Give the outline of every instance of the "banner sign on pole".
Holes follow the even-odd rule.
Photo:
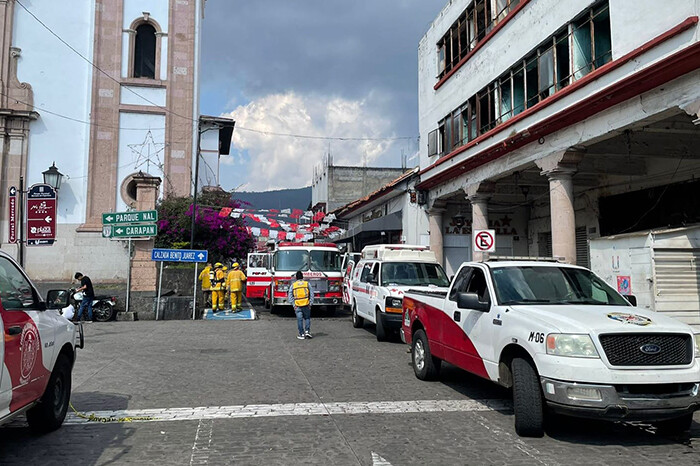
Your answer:
[[[17,201],[17,189],[14,185],[9,188],[9,213],[8,217],[9,221],[9,233],[8,242],[12,244],[16,243],[17,239],[17,217],[16,213]]]
[[[31,186],[27,193],[27,245],[53,245],[56,235],[56,203],[57,199],[55,190],[50,185],[41,183]]]
[[[179,262],[200,263],[204,263],[208,261],[208,250],[195,250],[173,249],[160,249],[154,248],[152,251],[152,261],[169,262]]]

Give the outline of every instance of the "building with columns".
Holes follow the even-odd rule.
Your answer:
[[[9,244],[8,189],[24,179],[25,187],[42,181],[42,173],[54,162],[64,177],[58,196],[56,242],[51,246],[25,248],[24,266],[33,279],[68,280],[77,269],[100,281],[125,281],[130,256],[125,242],[102,238],[101,214],[152,205],[158,197],[192,193],[192,169],[197,139],[200,26],[206,0],[75,0],[71,2],[0,0],[0,123],[4,140],[0,170],[0,236],[3,249],[18,256],[18,244]]]
[[[471,230],[490,227],[496,230],[498,253],[526,256],[558,256],[573,264],[590,265],[589,240],[599,237],[700,223],[700,209],[698,201],[700,165],[700,2],[670,0],[662,6],[654,0],[639,0],[632,5],[624,0],[450,0],[419,43],[419,83],[420,179],[415,188],[428,199],[417,219],[418,235],[408,234],[407,242],[419,243],[421,234],[429,234],[429,242],[451,275],[462,260],[481,258],[471,250]]]

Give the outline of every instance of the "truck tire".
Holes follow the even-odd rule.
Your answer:
[[[659,433],[664,434],[680,434],[689,430],[691,427],[693,420],[693,415],[691,412],[680,417],[662,421],[658,421],[653,423]]]
[[[26,415],[29,426],[31,430],[37,433],[44,433],[53,431],[59,428],[62,424],[65,418],[70,401],[71,385],[71,363],[69,359],[66,355],[59,355],[44,393],[38,405],[28,410]]]
[[[411,352],[414,371],[416,377],[421,380],[434,380],[438,378],[441,367],[441,360],[433,356],[430,351],[427,336],[422,329],[415,332],[413,336]]]
[[[387,340],[387,334],[382,322],[381,317],[381,313],[379,310],[375,310],[376,335],[377,341],[381,342]]]
[[[512,362],[511,367],[513,378],[513,394],[515,417],[515,429],[517,434],[524,437],[542,437],[544,433],[544,410],[543,399],[538,375],[534,367],[528,360],[521,358],[515,358]]]
[[[110,305],[106,303],[100,303],[93,308],[93,315],[94,321],[99,322],[107,322],[113,320],[115,315],[114,308]]]
[[[364,319],[358,315],[356,302],[353,302],[352,309],[352,324],[354,328],[362,328],[364,324]]]

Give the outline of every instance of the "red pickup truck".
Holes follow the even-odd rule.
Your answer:
[[[71,388],[71,376],[77,348],[82,348],[84,342],[82,327],[71,322],[61,315],[60,310],[68,305],[68,293],[62,290],[49,291],[46,302],[42,300],[35,287],[18,264],[6,253],[0,252],[0,327],[4,333],[0,343],[0,360],[2,364],[0,374],[0,426],[25,413],[31,429],[38,432],[47,432],[57,429],[63,423],[69,404]]]

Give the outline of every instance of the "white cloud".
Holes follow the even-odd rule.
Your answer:
[[[229,189],[244,183],[243,190],[252,191],[310,186],[314,166],[319,165],[330,147],[336,165],[362,165],[363,157],[370,166],[394,147],[393,141],[331,141],[278,136],[247,131],[243,128],[266,132],[315,136],[326,136],[348,138],[372,138],[393,136],[391,121],[381,115],[379,110],[372,107],[371,102],[381,102],[379,96],[371,95],[361,100],[349,100],[344,98],[303,95],[290,92],[282,94],[272,94],[238,107],[224,116],[237,120],[233,136],[233,156],[222,158],[222,169],[224,173],[221,180],[223,187]],[[227,180],[228,173],[234,173],[234,179]],[[246,153],[247,158],[239,154]],[[245,172],[245,179],[240,178]]]

